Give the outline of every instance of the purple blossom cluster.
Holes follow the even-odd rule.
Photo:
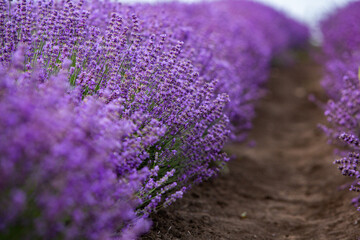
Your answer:
[[[191,60],[201,78],[208,82],[214,79],[218,80],[215,89],[215,93],[225,93],[229,95],[230,100],[225,107],[225,113],[230,118],[231,140],[243,141],[246,137],[248,131],[252,126],[252,120],[255,115],[254,105],[260,97],[264,95],[264,82],[268,79],[271,62],[274,57],[289,48],[302,47],[306,45],[309,33],[307,27],[287,17],[282,13],[259,3],[251,1],[239,1],[227,0],[225,1],[203,2],[188,4],[183,4],[174,2],[154,5],[142,5],[143,15],[155,16],[158,11],[164,11],[162,18],[172,19],[166,27],[167,34],[175,36],[185,43],[181,55]]]
[[[360,2],[352,2],[346,6],[337,10],[326,18],[321,24],[324,39],[323,46],[323,61],[325,76],[322,83],[330,98],[325,108],[325,115],[328,121],[328,126],[321,126],[329,137],[329,143],[334,143],[340,145],[342,150],[338,153],[343,157],[335,161],[343,175],[354,178],[349,190],[359,192],[359,156],[360,150],[359,146],[360,128],[360,103],[359,66],[360,54],[359,56],[360,32],[356,23],[360,18],[358,13],[360,10]],[[352,200],[356,207],[360,207],[360,195]]]
[[[341,96],[341,90],[345,88],[346,81],[343,81],[343,76],[348,75],[352,77],[358,76],[358,63],[360,60],[359,43],[360,45],[360,31],[356,23],[359,19],[358,13],[360,9],[360,3],[357,1],[350,3],[346,6],[338,9],[329,15],[322,21],[320,25],[323,36],[323,45],[322,47],[324,55],[325,76],[322,83],[329,96],[334,99],[338,100]]]
[[[25,48],[21,44],[12,56],[9,64],[0,67],[0,206],[0,239],[53,239],[61,237],[67,239],[109,239],[115,237],[119,239],[132,239],[147,231],[151,225],[149,221],[136,215],[136,208],[141,202],[133,197],[151,173],[145,168],[140,171],[129,172],[125,175],[117,176],[113,167],[118,163],[109,158],[114,150],[123,149],[126,155],[127,144],[135,144],[127,139],[134,127],[133,121],[118,118],[117,114],[122,111],[117,104],[108,104],[94,96],[89,96],[84,102],[81,98],[80,88],[71,88],[68,79],[70,62],[65,62],[62,69],[56,76],[52,76],[44,82],[40,82],[43,69],[39,68],[24,72]],[[117,141],[120,137],[124,141]]]
[[[95,0],[89,1],[74,1],[32,0],[10,1],[0,0],[0,205],[0,238],[11,239],[35,238],[46,239],[135,239],[150,228],[149,214],[169,205],[181,197],[188,188],[217,174],[229,159],[222,149],[228,138],[243,140],[254,115],[254,103],[262,94],[262,85],[267,77],[271,59],[285,49],[302,45],[307,39],[307,29],[272,9],[247,1],[241,2],[229,1],[188,5],[176,3],[153,5],[141,4],[130,6],[116,2]]]

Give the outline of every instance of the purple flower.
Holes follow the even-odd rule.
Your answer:
[[[342,8],[338,9],[328,16],[321,24],[321,29],[324,37],[323,50],[324,55],[322,59],[325,71],[325,76],[322,83],[330,98],[327,104],[324,108],[328,122],[328,126],[321,126],[329,138],[329,142],[338,144],[341,148],[340,154],[342,158],[335,161],[343,175],[352,177],[359,178],[358,164],[359,154],[359,145],[360,129],[359,125],[360,119],[360,96],[358,68],[359,56],[360,31],[355,24],[359,19],[360,2],[353,2]],[[350,190],[359,192],[358,181],[352,182]],[[359,196],[352,200],[355,206],[359,207]]]
[[[234,140],[243,140],[251,127],[255,103],[264,93],[263,84],[267,78],[271,59],[283,50],[304,44],[307,38],[307,29],[280,13],[262,5],[247,1],[228,1],[188,5],[176,3],[154,5],[138,4],[131,6],[109,1],[28,1],[24,0],[9,4],[0,0],[0,113],[0,204],[5,207],[0,210],[0,237],[9,238],[14,237],[80,239],[108,239],[112,238],[133,239],[149,230],[150,224],[146,218],[151,212],[170,205],[192,186],[218,174],[229,159],[222,149],[229,137]],[[23,232],[13,231],[21,226]]]

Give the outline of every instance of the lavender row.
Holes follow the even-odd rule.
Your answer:
[[[329,123],[328,126],[322,126],[329,138],[329,143],[337,144],[341,150],[337,152],[342,157],[333,163],[336,164],[343,175],[351,177],[350,191],[360,192],[359,183],[360,173],[358,169],[360,148],[359,142],[360,134],[360,89],[359,80],[360,40],[360,31],[356,23],[360,20],[359,12],[360,10],[360,2],[352,2],[346,6],[337,10],[321,22],[321,29],[324,37],[323,48],[323,61],[325,76],[322,82],[324,88],[327,92],[330,99],[325,107],[325,114]],[[352,200],[353,204],[360,210],[360,195]]]
[[[255,115],[254,107],[257,100],[264,95],[264,84],[269,76],[269,69],[273,58],[289,48],[298,48],[306,45],[309,33],[307,27],[289,18],[283,14],[271,8],[253,1],[240,1],[228,0],[226,1],[203,2],[191,4],[171,3],[152,5],[142,5],[145,15],[155,15],[159,10],[164,13],[161,17],[173,20],[166,27],[167,34],[174,36],[184,42],[182,55],[191,60],[202,78],[206,81],[218,80],[215,89],[216,93],[227,93],[231,101],[225,105],[225,112],[230,121],[231,140],[242,141],[246,138],[247,132],[252,126],[252,120]]]
[[[193,185],[216,175],[229,160],[222,149],[228,138],[243,140],[254,115],[254,103],[262,94],[262,85],[267,77],[271,59],[285,49],[305,44],[307,37],[306,28],[275,11],[256,3],[229,1],[188,5],[175,3],[155,6],[141,4],[130,6],[108,1],[55,1],[49,0],[27,1],[2,1],[0,3],[0,202],[0,238],[11,239],[62,239],[134,239],[150,229],[149,214],[171,204]]]

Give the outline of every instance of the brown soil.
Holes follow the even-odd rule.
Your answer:
[[[195,187],[180,200],[168,209],[161,210],[153,216],[153,230],[142,239],[192,239],[287,240],[356,240],[360,233],[360,215],[350,203],[353,193],[346,190],[340,192],[339,187],[347,181],[332,164],[333,158],[333,148],[327,144],[326,137],[317,127],[318,123],[325,122],[322,110],[307,99],[308,94],[313,94],[320,98],[325,99],[319,83],[321,76],[320,67],[306,56],[300,56],[299,61],[292,66],[274,67],[269,82],[269,93],[259,104],[257,117],[250,137],[258,142],[252,149],[244,144],[234,144],[227,146],[226,151],[237,156],[228,165],[229,171],[214,179]]]

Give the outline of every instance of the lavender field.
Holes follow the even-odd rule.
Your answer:
[[[352,192],[359,192],[360,126],[359,50],[360,32],[356,24],[359,19],[360,2],[353,2],[330,13],[318,24],[324,37],[321,48],[310,45],[310,28],[282,12],[260,3],[247,0],[224,0],[189,3],[125,3],[107,0],[32,0],[0,1],[0,239],[317,239],[360,239],[359,219],[360,197]],[[336,167],[348,178],[341,177]],[[338,189],[352,190],[345,193]]]

